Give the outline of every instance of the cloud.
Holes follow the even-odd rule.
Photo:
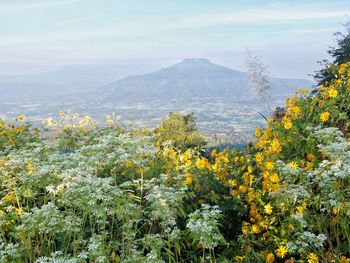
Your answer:
[[[180,18],[164,26],[170,29],[183,28],[192,28],[199,27],[218,26],[249,25],[263,23],[279,23],[292,22],[305,21],[346,17],[347,13],[350,13],[350,9],[337,11],[311,11],[292,9],[286,9],[259,8],[255,9],[252,9],[240,11],[217,13],[195,14],[193,16]]]
[[[12,11],[16,11],[32,9],[45,8],[61,6],[73,4],[83,1],[81,0],[59,0],[45,1],[41,0],[33,1],[29,2],[28,0],[27,1],[13,2],[6,3],[2,3],[0,6],[0,13],[4,13]]]
[[[52,28],[46,31],[34,31],[31,33],[25,33],[17,32],[16,34],[0,37],[0,46],[4,47],[19,46],[24,44],[47,45],[55,44],[65,46],[73,45],[81,42],[85,45],[91,40],[112,40],[114,46],[126,46],[132,44],[137,39],[145,40],[151,38],[172,38],[176,32],[186,29],[198,30],[205,33],[204,28],[219,26],[226,26],[239,27],[259,25],[265,24],[278,25],[285,23],[308,22],[308,27],[300,26],[291,28],[293,33],[304,33],[322,31],[334,31],[330,26],[324,27],[319,25],[319,21],[338,21],[346,17],[346,13],[350,13],[350,8],[339,10],[325,6],[320,7],[319,11],[315,6],[300,6],[297,8],[292,8],[280,5],[274,6],[269,5],[264,7],[223,12],[205,12],[182,15],[160,15],[150,18],[146,16],[129,20],[123,23],[117,20],[107,26],[97,26],[94,28],[85,27],[72,29],[65,27],[64,30]],[[35,6],[47,7],[46,6],[70,4],[76,3],[82,0],[63,0],[55,1],[36,1],[26,4],[26,3],[9,5],[13,8],[32,8]],[[72,20],[62,20],[62,24],[67,23],[78,23],[82,21],[95,18],[100,15],[95,15],[78,17]],[[266,34],[275,34],[287,32],[288,27],[280,28],[272,28],[262,33]],[[99,45],[103,48],[108,41]],[[314,28],[309,27],[315,24]]]

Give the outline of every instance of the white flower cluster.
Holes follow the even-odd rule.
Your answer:
[[[203,204],[201,208],[196,210],[196,211],[189,215],[189,220],[187,224],[187,228],[189,229],[192,234],[194,239],[199,241],[199,243],[203,248],[208,249],[212,249],[220,244],[224,244],[225,242],[224,238],[221,234],[219,228],[219,220],[222,216],[218,206],[211,206],[207,204]]]

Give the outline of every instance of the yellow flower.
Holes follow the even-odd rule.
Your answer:
[[[312,153],[308,153],[307,156],[307,160],[312,161],[315,157]]]
[[[290,119],[289,118],[285,116],[286,117],[283,117],[282,121],[283,125],[286,130],[290,129],[292,127],[292,123]]]
[[[252,232],[256,234],[260,232],[259,226],[255,224],[252,226]]]
[[[343,263],[350,263],[350,258],[346,258],[345,256],[341,256],[340,261],[338,262]]]
[[[256,137],[260,137],[261,133],[260,129],[257,127],[256,127],[255,131],[255,135]]]
[[[26,212],[21,208],[15,208],[16,212],[16,216],[17,215],[19,216],[24,215],[28,213]]]
[[[0,215],[2,214],[6,214],[5,213],[4,211],[0,209]]]
[[[237,190],[232,190],[231,193],[232,196],[236,198],[239,196],[239,191]]]
[[[243,261],[245,258],[245,256],[235,256],[234,259],[238,261],[243,262]]]
[[[297,208],[297,210],[296,214],[301,215],[303,215],[304,209],[304,207],[302,206],[297,206],[296,210]]]
[[[244,221],[243,220],[242,227],[242,232],[244,235],[248,235],[249,233],[249,223],[248,223]]]
[[[15,195],[11,194],[7,194],[4,198],[6,201],[10,202],[15,200],[16,199]]]
[[[332,210],[333,214],[336,215],[339,213],[340,209],[339,207],[333,207]]]
[[[231,179],[233,180],[229,180],[229,185],[233,187],[237,186],[238,184],[236,179]]]
[[[267,162],[265,166],[268,171],[269,169],[269,171],[273,169],[274,167],[274,166],[273,162]]]
[[[294,117],[298,117],[300,115],[301,111],[301,110],[298,106],[294,106],[292,109],[294,116]]]
[[[329,112],[325,111],[327,112],[323,112],[320,116],[320,120],[323,122],[329,121],[328,120],[330,115]]]
[[[242,193],[245,193],[247,191],[247,187],[243,185],[240,185],[238,190]]]
[[[338,91],[332,88],[328,90],[328,93],[329,97],[333,98],[337,97],[338,93]]]
[[[14,119],[16,120],[14,121],[24,121],[26,117],[26,116],[22,114],[20,115]]]
[[[292,258],[285,260],[284,263],[295,263],[295,259],[293,258]]]
[[[106,115],[106,119],[105,123],[108,125],[109,124],[113,124],[114,122],[111,116],[112,115]]]
[[[309,171],[313,170],[313,163],[311,162],[307,162],[306,165],[306,169]]]
[[[273,153],[277,153],[281,152],[282,148],[281,150],[281,146],[277,138],[276,138],[272,140],[270,147],[270,151]]]
[[[196,165],[198,169],[210,168],[210,166],[207,159],[203,158],[200,159],[199,157],[196,162]]]
[[[266,255],[266,262],[269,263],[273,263],[275,260],[274,254],[270,252],[270,253]]]
[[[284,258],[287,253],[288,253],[288,249],[285,247],[281,245],[282,246],[277,247],[279,248],[275,250],[277,251],[275,251],[277,256],[280,258]]]
[[[310,253],[307,257],[307,262],[310,263],[319,263],[319,259],[317,255],[314,253]]]
[[[265,204],[264,209],[265,213],[269,215],[272,214],[273,208],[270,203],[266,205]]]
[[[185,183],[189,185],[192,184],[193,178],[191,174],[187,173],[186,175],[185,173]]]
[[[290,162],[288,165],[291,169],[296,170],[298,168],[298,164],[294,161]]]
[[[252,173],[253,172],[253,168],[250,164],[247,169],[249,173]]]
[[[255,156],[255,161],[259,164],[261,164],[263,160],[263,154],[261,153],[257,153]]]

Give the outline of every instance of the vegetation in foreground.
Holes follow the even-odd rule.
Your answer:
[[[196,134],[193,116],[171,115],[154,131],[142,130],[127,131],[118,125],[116,116],[107,116],[106,125],[99,126],[89,117],[82,117],[63,113],[60,121],[48,120],[44,130],[36,130],[20,115],[14,123],[0,120],[0,262],[309,262],[350,262],[350,128],[350,62],[332,65],[333,78],[326,80],[311,94],[306,90],[301,90],[293,97],[287,100],[285,107],[277,109],[264,129],[256,128],[256,142],[242,152],[223,150],[204,153],[203,138]]]

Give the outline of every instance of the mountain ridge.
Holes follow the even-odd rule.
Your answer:
[[[253,92],[249,88],[246,73],[225,67],[211,62],[207,59],[203,58],[196,58],[192,59],[185,59],[180,62],[165,68],[146,74],[130,76],[120,80],[111,83],[94,91],[94,100],[98,100],[104,102],[120,102],[125,103],[130,101],[137,102],[145,102],[159,100],[200,98],[207,97],[219,97],[234,96],[238,98],[248,96],[252,96]],[[292,94],[299,88],[305,88],[313,86],[310,80],[302,79],[273,78],[271,95],[281,95],[286,96]]]

